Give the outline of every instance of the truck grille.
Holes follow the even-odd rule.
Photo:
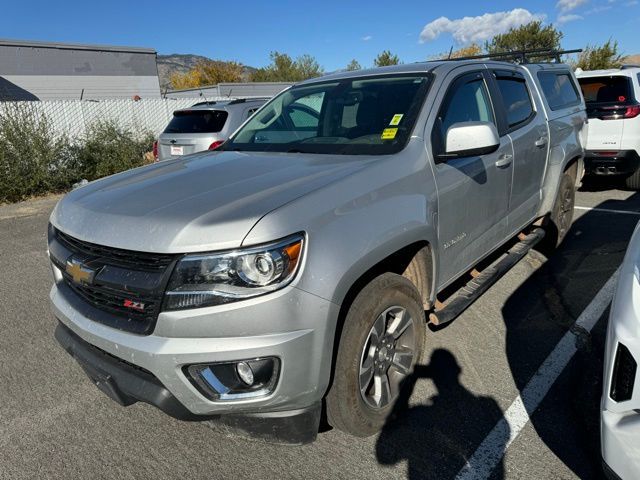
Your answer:
[[[139,252],[97,245],[74,238],[50,226],[49,242],[51,260],[61,271],[64,283],[68,289],[86,304],[109,315],[87,312],[82,312],[93,320],[119,329],[139,334],[151,334],[161,309],[164,292],[176,255]],[[94,280],[88,283],[75,281],[66,270],[67,261],[71,259],[78,260],[95,272]]]
[[[94,307],[108,312],[114,314],[124,316],[132,320],[148,322],[154,322],[158,315],[162,298],[158,298],[153,296],[143,296],[136,292],[130,292],[92,285],[76,284],[63,270],[63,275],[66,285],[73,291]],[[133,300],[144,303],[145,307],[144,312],[139,312],[123,306],[126,300]]]
[[[79,240],[68,235],[58,230],[55,230],[56,238],[67,248],[75,253],[81,253],[85,255],[99,259],[106,264],[117,266],[128,267],[136,270],[153,271],[163,271],[173,260],[175,256],[168,254],[158,254],[133,251],[97,245]]]

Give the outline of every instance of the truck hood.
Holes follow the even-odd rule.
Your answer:
[[[72,236],[91,243],[132,250],[162,253],[180,253],[237,248],[255,223],[265,214],[299,197],[364,168],[372,158],[359,156],[240,152],[223,152],[199,154],[136,169],[99,180],[71,192],[58,203],[51,216],[51,222],[55,227]]]

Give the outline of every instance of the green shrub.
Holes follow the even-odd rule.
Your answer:
[[[74,148],[75,152],[75,159],[81,177],[90,181],[146,164],[145,153],[152,149],[154,139],[152,134],[148,133],[138,134],[130,129],[119,125],[112,120],[96,122],[90,127],[84,140]]]
[[[0,202],[15,202],[31,196],[66,190],[81,179],[93,180],[149,163],[148,152],[152,149],[153,137],[151,133],[139,132],[120,126],[115,121],[101,121],[91,125],[85,136],[73,142],[65,135],[56,133],[47,117],[38,113],[33,105],[26,103],[6,104],[0,111]]]
[[[55,134],[49,121],[46,116],[38,114],[30,104],[10,104],[0,112],[0,201],[18,201],[28,196],[41,194],[67,187],[70,177],[68,157],[70,152],[69,143],[66,137]]]

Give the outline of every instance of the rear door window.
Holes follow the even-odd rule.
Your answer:
[[[580,104],[580,98],[572,77],[569,73],[546,72],[538,72],[538,79],[548,104],[553,111],[571,107]]]
[[[213,133],[220,132],[223,128],[226,122],[228,115],[227,111],[219,110],[186,110],[174,112],[174,115],[163,133]]]
[[[626,104],[633,103],[633,99],[630,78],[625,76],[604,76],[602,77],[594,77],[580,78],[579,83],[587,105],[602,104]]]
[[[497,71],[495,75],[497,81],[497,85],[502,97],[507,119],[508,128],[513,129],[525,124],[534,114],[534,110],[525,79],[522,75],[516,72],[506,71],[505,72]]]

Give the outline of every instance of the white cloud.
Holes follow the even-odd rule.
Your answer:
[[[613,8],[611,5],[604,5],[600,6],[597,6],[583,13],[586,15],[591,15],[607,11]]]
[[[564,13],[567,12],[572,11],[581,6],[587,3],[590,0],[559,0],[556,5],[557,9]]]
[[[573,21],[579,20],[583,19],[583,17],[579,15],[573,14],[567,14],[565,15],[559,15],[556,21],[557,24],[560,25]]]
[[[372,39],[374,37],[370,35],[367,35],[363,37],[362,38],[363,41],[368,41]]]
[[[450,33],[459,44],[467,44],[473,42],[481,42],[489,39],[497,34],[506,32],[511,28],[515,28],[535,20],[543,20],[546,15],[534,14],[525,9],[517,8],[507,12],[486,13],[476,17],[468,17],[452,20],[446,17],[441,17],[425,25],[420,35],[420,43],[431,41],[443,34]]]

